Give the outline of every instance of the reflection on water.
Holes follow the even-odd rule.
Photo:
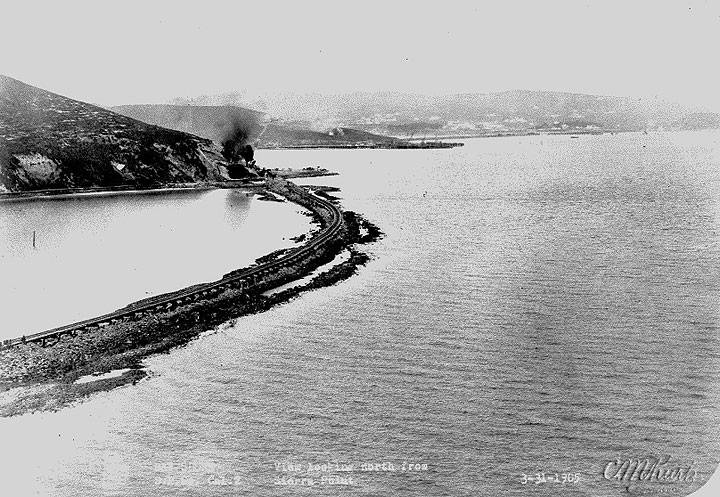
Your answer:
[[[3,326],[0,330],[0,339],[19,336],[111,311],[138,299],[221,277],[224,273],[250,263],[256,258],[278,248],[292,245],[288,238],[309,229],[308,217],[298,215],[299,208],[295,205],[255,201],[246,192],[235,190],[79,196],[0,203],[0,297]],[[33,231],[37,240],[33,249]]]
[[[629,495],[622,483],[602,478],[607,461],[667,454],[679,462],[693,462],[706,478],[717,467],[720,450],[720,342],[718,338],[720,287],[720,135],[716,132],[674,134],[480,139],[454,150],[263,151],[259,161],[272,167],[315,164],[342,172],[339,176],[304,181],[342,187],[343,203],[375,220],[388,235],[372,249],[377,257],[360,275],[334,287],[312,292],[266,313],[246,317],[183,348],[147,361],[156,377],[133,387],[113,391],[61,412],[6,420],[0,427],[0,438],[20,448],[0,462],[9,473],[4,481],[32,482],[25,488],[85,495],[338,495],[581,495],[596,496]],[[283,486],[276,462],[321,463],[394,463],[396,471],[354,472],[355,484],[346,488]],[[580,474],[580,484],[522,484],[522,476],[539,472]],[[698,483],[663,488],[662,495],[687,495]],[[656,495],[658,488],[636,483],[629,494]],[[403,463],[427,464],[427,470],[401,471]]]

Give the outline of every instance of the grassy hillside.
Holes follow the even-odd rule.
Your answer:
[[[144,123],[89,104],[64,97],[26,84],[12,78],[0,75],[0,191],[26,191],[57,188],[73,188],[115,186],[125,185],[142,187],[159,186],[170,183],[193,183],[221,179],[226,164],[217,146],[210,140]]]

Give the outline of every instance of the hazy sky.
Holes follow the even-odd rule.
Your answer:
[[[249,90],[252,94],[266,91],[333,92],[392,90],[425,93],[481,92],[511,89],[543,89],[630,96],[652,95],[720,110],[720,72],[718,65],[720,42],[720,1],[582,1],[413,1],[313,2],[309,0],[286,2],[149,1],[77,2],[69,1],[39,2],[0,2],[0,72],[62,94],[101,104],[165,102],[175,97]]]

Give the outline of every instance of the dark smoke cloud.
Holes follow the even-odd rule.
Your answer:
[[[226,114],[215,117],[214,129],[217,133],[213,139],[219,139],[225,158],[232,161],[236,161],[241,158],[246,158],[247,150],[246,145],[253,145],[265,127],[268,117],[266,113],[246,108],[247,95],[243,92],[231,92],[224,94],[212,96],[204,95],[192,98],[177,98],[172,101],[173,105],[196,106],[207,108],[226,109]]]
[[[262,130],[263,126],[261,115],[250,113],[240,116],[231,116],[227,123],[222,130],[222,136],[221,143],[224,157],[229,160],[237,160],[242,157],[248,160],[245,156],[247,152],[246,146],[251,145],[255,140]]]

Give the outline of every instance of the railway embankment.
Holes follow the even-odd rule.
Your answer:
[[[83,322],[48,331],[46,337],[31,337],[0,349],[0,416],[9,416],[31,411],[56,409],[96,392],[139,381],[148,375],[142,361],[146,357],[184,345],[201,334],[242,316],[265,311],[308,290],[334,284],[351,276],[370,259],[363,246],[383,236],[378,228],[358,214],[341,210],[337,204],[282,179],[270,179],[267,186],[269,191],[307,208],[321,227],[309,235],[302,246],[281,253],[275,257],[227,274],[216,282],[195,285],[186,289],[132,304],[111,314]],[[262,295],[268,290],[303,277],[331,261],[344,250],[349,251],[350,257],[302,285],[269,295]],[[94,381],[75,383],[80,378],[87,375],[99,375],[117,370],[126,370],[123,374]]]

